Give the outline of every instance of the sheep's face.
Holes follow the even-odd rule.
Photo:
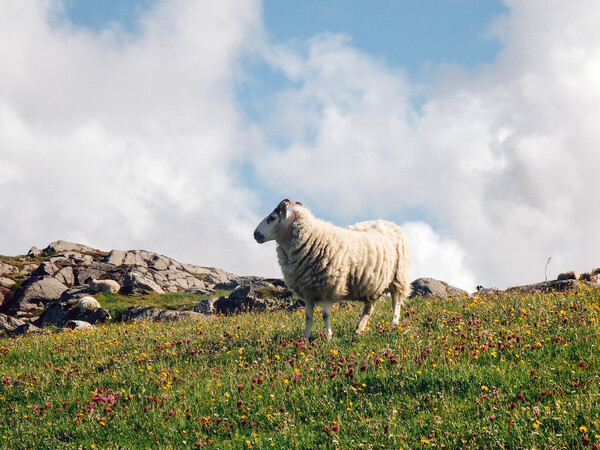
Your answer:
[[[289,200],[285,199],[266,217],[261,221],[254,232],[254,237],[257,242],[261,244],[265,242],[277,239],[285,225],[285,220],[287,216],[287,207],[289,203]]]

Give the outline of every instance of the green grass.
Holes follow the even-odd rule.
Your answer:
[[[48,336],[28,336],[0,340],[0,446],[6,448],[238,448],[508,448],[577,448],[600,443],[600,413],[599,290],[589,290],[578,293],[537,296],[510,296],[487,299],[436,301],[417,298],[407,303],[400,328],[389,329],[390,299],[380,303],[364,336],[357,337],[352,333],[362,309],[359,305],[334,309],[333,326],[336,335],[330,342],[319,337],[309,343],[300,339],[303,327],[303,311],[218,317],[206,322],[111,324],[87,333],[65,332]],[[314,321],[317,337],[324,327],[321,320]]]
[[[135,296],[126,296],[118,294],[108,293],[102,293],[94,294],[94,298],[98,300],[102,307],[108,310],[113,318],[117,318],[121,314],[129,307],[137,305],[144,305],[152,308],[167,309],[172,310],[186,308],[191,308],[207,298],[218,297],[227,295],[232,291],[216,291],[210,294],[196,294],[185,292],[181,292],[161,294],[153,293]]]

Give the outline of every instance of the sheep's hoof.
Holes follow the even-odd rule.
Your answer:
[[[358,335],[362,335],[364,331],[364,329],[358,329],[358,327],[355,331],[355,334]]]
[[[398,328],[399,324],[399,322],[391,322],[390,324],[390,328]]]

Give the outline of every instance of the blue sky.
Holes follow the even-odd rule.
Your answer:
[[[440,0],[321,1],[77,0],[0,0],[0,211],[11,211],[11,221],[0,221],[0,254],[24,254],[32,244],[41,247],[56,239],[72,240],[105,250],[143,248],[189,263],[220,267],[238,274],[279,275],[273,244],[257,245],[251,238],[254,227],[283,197],[304,202],[316,215],[341,226],[375,218],[391,220],[405,228],[412,248],[412,277],[431,276],[470,290],[478,285],[502,287],[541,280],[548,257],[552,257],[548,275],[571,269],[586,271],[598,265],[600,211],[588,207],[600,194],[597,178],[600,110],[600,16],[596,1]]]
[[[384,58],[391,64],[402,68],[415,77],[427,70],[428,65],[445,62],[475,67],[493,61],[501,45],[489,32],[489,25],[500,16],[507,13],[507,9],[500,0],[385,0],[369,1],[361,0],[297,1],[265,0],[263,6],[265,27],[275,40],[305,39],[325,31],[349,34],[355,46],[365,52]],[[117,23],[133,33],[139,32],[138,18],[158,0],[105,0],[101,1],[71,0],[66,3],[67,15],[73,23],[98,31]]]

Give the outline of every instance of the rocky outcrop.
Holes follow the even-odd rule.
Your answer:
[[[170,321],[184,319],[194,319],[199,320],[207,318],[203,314],[193,311],[164,310],[156,308],[150,308],[146,306],[134,306],[125,310],[119,319],[120,321],[125,322],[161,321]]]
[[[25,322],[19,319],[4,314],[0,314],[0,333],[13,331],[16,328],[25,324]]]
[[[40,277],[33,277],[23,284],[8,304],[3,304],[3,313],[17,317],[30,317],[35,315],[42,311],[48,304],[56,301],[61,297],[62,293],[68,289],[65,285],[56,279],[50,276],[44,276]]]
[[[431,278],[419,278],[411,283],[411,298],[418,296],[423,297],[432,297],[442,299],[454,298],[460,296],[465,297],[469,297],[469,293],[461,289],[455,287],[445,282]]]
[[[38,315],[50,304],[76,300],[90,293],[89,284],[92,280],[115,280],[121,287],[120,294],[131,295],[185,291],[200,294],[212,293],[215,289],[232,289],[246,281],[260,283],[260,277],[240,277],[219,269],[184,264],[162,255],[142,250],[114,250],[106,252],[84,245],[65,241],[55,241],[41,251],[33,248],[29,251],[28,256],[15,259],[11,262],[0,262],[0,312],[23,318],[32,318]],[[24,279],[18,289],[14,287],[17,279]]]
[[[575,279],[563,279],[559,280],[546,281],[538,283],[508,288],[505,292],[509,294],[517,293],[522,294],[541,293],[564,292],[575,290],[581,287],[581,283]]]
[[[35,325],[41,328],[52,327],[63,328],[71,321],[84,321],[91,324],[104,323],[112,319],[107,309],[100,308],[89,310],[81,311],[77,305],[66,303],[53,303],[46,308],[38,318],[31,322]]]

